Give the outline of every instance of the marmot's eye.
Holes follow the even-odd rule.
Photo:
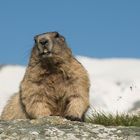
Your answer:
[[[35,43],[37,43],[37,41],[35,37],[34,38]]]

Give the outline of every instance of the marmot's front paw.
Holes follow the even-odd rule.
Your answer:
[[[83,118],[79,118],[74,116],[65,116],[66,119],[73,121],[78,121],[83,122],[84,121]]]

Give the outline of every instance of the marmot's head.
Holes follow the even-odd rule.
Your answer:
[[[71,50],[68,48],[64,37],[62,36],[57,32],[47,32],[49,33],[45,33],[37,35],[34,37],[35,43],[33,50],[33,54],[35,50],[36,54],[36,57],[39,57],[40,60],[45,60],[45,61],[49,60],[49,61],[51,60],[55,62],[64,61],[71,57],[72,55]]]

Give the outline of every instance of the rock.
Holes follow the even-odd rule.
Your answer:
[[[0,120],[0,140],[49,140],[98,140],[140,140],[140,127],[106,127],[89,123],[78,122],[74,121],[70,121],[60,117],[50,116],[49,117],[37,119],[38,120],[22,120],[6,121]]]

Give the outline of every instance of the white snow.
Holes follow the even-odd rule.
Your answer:
[[[0,68],[0,115],[1,113],[1,112],[7,101],[10,97],[11,96],[15,93],[18,92],[19,88],[19,84],[23,77],[25,71],[25,67],[21,66],[17,66],[7,65],[8,66],[4,66],[1,70]]]
[[[97,59],[82,57],[78,57],[79,60],[85,67],[88,70],[91,83],[90,94],[90,99],[91,105],[94,109],[110,113],[122,113],[131,111],[134,107],[136,108],[134,105],[136,102],[140,102],[140,59]],[[136,107],[140,109],[140,105]]]
[[[79,56],[78,55],[78,60],[84,65],[87,70],[88,71],[91,83],[90,94],[90,101],[91,107],[95,108],[94,109],[106,112],[114,113],[119,112],[128,112],[135,108],[135,109],[140,108],[140,59],[100,59],[90,58]],[[19,86],[19,84],[23,77],[25,71],[25,67],[21,66],[4,66],[0,71],[0,114],[7,101],[13,93],[18,92]],[[135,106],[135,103],[139,103],[139,106]]]

